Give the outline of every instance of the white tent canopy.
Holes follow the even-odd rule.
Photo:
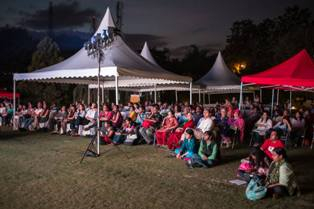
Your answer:
[[[101,63],[101,73],[100,71],[101,80],[105,82],[110,81],[113,85],[114,81],[111,77],[119,77],[119,87],[120,83],[126,86],[131,85],[163,84],[180,83],[189,83],[193,80],[190,77],[182,76],[169,72],[156,65],[152,64],[144,59],[131,49],[127,45],[120,36],[116,36],[115,39],[110,47],[104,50],[104,59]],[[29,73],[24,73],[14,74],[14,81],[25,80],[33,80],[44,82],[69,83],[86,84],[96,84],[98,73],[98,61],[88,56],[86,51],[83,47],[75,54],[69,58],[57,64]],[[111,16],[109,7],[96,33],[100,33],[109,27],[115,27]]]
[[[240,79],[231,71],[229,69],[225,63],[222,57],[221,52],[219,52],[217,56],[216,60],[214,64],[207,74],[197,81],[194,83],[205,87],[206,87],[206,92],[212,93],[222,92],[220,93],[226,92],[230,92],[228,91],[232,90],[232,92],[240,92]]]
[[[159,66],[153,57],[148,46],[148,44],[149,43],[145,42],[141,52],[141,56],[147,60],[151,63],[157,66]]]

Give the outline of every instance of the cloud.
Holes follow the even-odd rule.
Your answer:
[[[96,10],[91,8],[81,9],[79,2],[75,1],[71,1],[66,3],[61,3],[53,5],[53,28],[56,29],[75,28],[83,26],[86,24],[91,22],[91,16],[97,16]],[[48,7],[45,9],[40,9],[35,11],[31,13],[23,11],[19,11],[21,18],[18,24],[25,27],[32,28],[30,29],[44,30],[48,28],[49,11]]]

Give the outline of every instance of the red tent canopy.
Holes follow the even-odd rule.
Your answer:
[[[11,92],[0,90],[0,98],[4,98],[13,99],[13,93]],[[20,96],[20,94],[18,93],[16,93],[16,97],[19,98]]]
[[[304,87],[314,87],[314,64],[313,60],[305,49],[282,63],[262,72],[256,74],[244,76],[241,78],[241,82],[245,83],[249,83],[263,85],[286,86],[286,87],[290,86],[303,88]]]

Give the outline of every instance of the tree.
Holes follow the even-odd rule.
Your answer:
[[[73,88],[71,86],[62,84],[53,84],[33,82],[18,82],[18,90],[24,95],[24,99],[28,100],[24,102],[32,101],[45,100],[49,105],[53,102],[60,103],[67,103],[68,101],[72,101],[72,93],[71,93]],[[37,50],[33,53],[32,57],[32,61],[28,68],[29,72],[49,66],[57,63],[63,60],[60,50],[57,44],[49,37],[45,37],[37,44]]]
[[[301,9],[296,6],[292,7],[288,7],[282,15],[271,19],[265,19],[257,25],[250,20],[237,21],[232,25],[231,32],[227,39],[227,44],[224,51],[225,59],[231,69],[233,68],[236,63],[245,62],[246,64],[246,70],[241,72],[241,74],[253,73],[261,71],[280,63],[300,51],[305,48],[312,54],[314,53],[314,24],[311,18],[311,12],[307,9]]]
[[[30,72],[34,70],[43,68],[57,63],[63,60],[61,56],[61,54],[60,49],[56,42],[53,41],[50,37],[46,36],[39,42],[37,46],[37,50],[33,53],[31,65],[28,67],[28,71]]]
[[[31,59],[31,55],[36,46],[34,41],[29,33],[25,29],[13,27],[8,25],[0,28],[0,41],[1,45],[0,50],[0,88],[5,88],[12,89],[13,73],[18,72],[22,72],[26,69],[29,64]]]

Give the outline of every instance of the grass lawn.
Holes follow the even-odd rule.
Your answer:
[[[81,155],[90,140],[86,138],[74,138],[66,136],[51,135],[47,133],[25,133],[5,131],[0,133],[0,208],[35,209],[53,208],[58,209],[119,208],[186,208],[191,209],[210,208],[221,209],[228,208],[232,209],[243,208],[314,208],[314,150],[305,149],[289,150],[288,155],[295,169],[302,192],[302,197],[292,197],[275,200],[269,198],[254,202],[247,201],[244,196],[245,186],[231,185],[228,181],[235,178],[240,159],[247,155],[247,149],[227,150],[222,150],[223,162],[219,166],[209,169],[188,169],[183,162],[169,157],[167,152],[147,145],[135,146],[118,146],[123,152],[112,146],[101,146],[101,156],[97,158],[85,158],[82,164],[79,163]]]

